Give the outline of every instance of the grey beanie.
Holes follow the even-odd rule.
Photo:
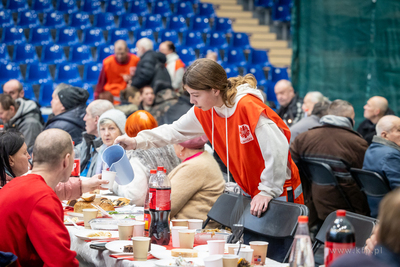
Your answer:
[[[125,132],[126,116],[122,111],[115,109],[110,109],[102,114],[99,119],[97,127],[98,127],[98,133],[100,133],[100,122],[104,119],[109,119],[113,121],[117,126],[123,135]]]

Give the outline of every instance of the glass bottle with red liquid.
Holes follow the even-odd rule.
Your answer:
[[[325,267],[329,267],[332,262],[337,258],[345,254],[348,254],[355,246],[355,234],[354,229],[350,222],[346,218],[346,210],[337,210],[336,213],[337,216],[331,227],[329,229],[326,234],[325,246],[324,255],[324,259]]]
[[[171,208],[171,184],[169,178],[165,175],[164,171],[164,167],[160,166],[157,169],[156,178],[150,179],[149,184],[149,204],[150,202],[149,208],[151,220],[149,231],[149,236],[151,239],[151,243],[162,245],[169,245],[170,240],[169,216]]]
[[[149,209],[150,201],[149,196],[150,186],[150,182],[156,180],[157,178],[156,173],[157,175],[157,170],[153,169],[154,170],[150,170],[150,175],[145,202],[144,207],[144,214],[145,230],[146,232],[149,231],[150,221],[151,223],[151,218]]]

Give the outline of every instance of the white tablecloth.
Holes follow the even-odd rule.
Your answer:
[[[111,252],[107,250],[101,251],[89,248],[90,243],[76,237],[75,234],[78,230],[72,226],[67,226],[70,235],[71,241],[71,250],[77,251],[77,258],[79,261],[81,267],[87,266],[116,267],[153,267],[156,260],[154,259],[142,262],[140,261],[131,261],[112,258],[109,256]],[[271,267],[287,267],[289,264],[284,264],[274,261],[270,259],[266,259],[266,266]]]

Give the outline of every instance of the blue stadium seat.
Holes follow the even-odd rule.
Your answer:
[[[88,106],[93,100],[94,102],[94,93],[93,86],[92,84],[84,83],[83,82],[82,87],[83,89],[87,90],[88,94],[89,92],[89,97],[86,103]]]
[[[47,45],[53,42],[52,37],[51,39],[50,29],[48,28],[42,27],[38,27],[36,28],[30,29],[29,42],[31,44],[36,46],[40,46]]]
[[[213,4],[209,3],[201,3],[198,5],[197,14],[195,15],[201,16],[205,16],[209,18],[212,18],[216,16],[215,14],[215,10],[214,9]]]
[[[97,61],[98,63],[102,63],[105,58],[109,56],[114,54],[114,45],[103,45],[99,47],[98,46],[97,53]]]
[[[128,30],[126,29],[113,29],[109,31],[108,36],[108,43],[110,44],[114,44],[116,41],[121,39],[126,41],[128,44],[131,43],[129,36]]]
[[[270,66],[268,55],[267,51],[263,50],[261,50],[251,49],[250,51],[248,63],[252,66],[258,66],[261,68]]]
[[[23,83],[25,84],[23,84],[24,96],[25,98],[35,101],[37,101],[36,97],[33,90],[32,85],[28,84]]]
[[[6,63],[10,61],[9,52],[8,54],[7,45],[3,43],[1,44],[0,45],[0,63]]]
[[[13,58],[13,62],[20,64],[29,64],[38,61],[38,57],[36,51],[35,46],[31,45],[32,44],[22,43],[24,44],[19,44],[15,46],[14,45]]]
[[[39,104],[43,107],[47,107],[51,106],[52,95],[54,90],[53,88],[53,84],[51,83],[45,83],[40,86],[39,97]]]
[[[17,24],[19,27],[26,28],[31,28],[36,27],[40,25],[39,19],[37,13],[34,11],[24,11],[26,12],[22,12],[18,13],[18,17]]]
[[[288,5],[276,5],[278,6],[274,6],[272,14],[272,19],[275,21],[290,22],[291,20],[291,7]]]
[[[130,13],[128,13],[121,15],[119,18],[119,28],[126,29],[130,31],[135,31],[139,29],[140,29],[139,19],[138,15]]]
[[[278,0],[278,5],[286,5],[292,7],[293,5],[293,0]]]
[[[82,12],[78,12],[70,15],[69,16],[69,26],[72,27],[82,30],[92,27],[89,19],[89,14]]]
[[[170,30],[175,30],[179,32],[184,32],[188,30],[188,27],[186,23],[185,17],[181,15],[176,15],[168,18],[167,19],[167,26],[166,28]]]
[[[94,25],[92,26],[106,30],[110,30],[116,28],[115,22],[115,18],[113,14],[109,13],[100,13],[96,15],[95,14]]]
[[[53,29],[57,29],[65,27],[66,25],[63,14],[57,11],[55,11],[53,12],[44,14],[44,21],[43,25],[48,28]]]
[[[227,75],[227,78],[235,77],[239,76],[239,72],[238,67],[234,65],[227,64],[223,65],[225,64],[221,65],[223,66]]]
[[[247,65],[247,61],[246,61],[244,53],[242,49],[238,48],[230,48],[226,54],[225,53],[225,57],[224,61],[226,64],[239,66],[243,67]]]
[[[93,58],[91,54],[91,50],[89,46],[78,44],[70,47],[69,58],[69,62],[81,65],[84,65],[88,63],[93,62]]]
[[[135,32],[135,39],[134,43],[135,45],[137,41],[143,38],[147,38],[155,42],[154,36],[153,34],[153,30],[149,29],[144,29],[146,30],[139,30]]]
[[[98,28],[88,28],[90,29],[85,29],[83,33],[83,41],[82,43],[89,46],[93,46],[97,47],[100,45],[105,44],[105,40],[104,38],[102,29]]]
[[[199,0],[186,0],[192,3],[192,5],[197,5],[201,3],[201,1]]]
[[[270,71],[268,73],[268,80],[274,82],[276,82],[282,79],[284,79],[289,80],[288,71],[287,73],[287,68],[277,68],[272,66],[270,69]]]
[[[129,10],[130,13],[133,13],[139,16],[143,16],[142,17],[147,15],[151,13],[149,12],[146,1],[140,0],[135,0],[137,1],[133,1],[130,5]]]
[[[2,43],[4,43],[8,45],[14,45],[24,43],[26,42],[26,38],[25,37],[23,28],[17,27],[5,27],[7,28],[3,28],[2,39]]]
[[[33,0],[32,5],[32,10],[34,10],[40,13],[48,13],[54,11],[53,5],[51,0]]]
[[[96,63],[92,63],[85,65],[83,82],[88,84],[95,85],[97,84],[100,73],[102,68],[102,64]]]
[[[255,0],[254,5],[257,7],[270,8],[274,6],[274,0]]]
[[[150,29],[157,32],[162,30],[164,28],[163,26],[162,19],[161,15],[157,15],[148,15],[144,17],[143,16],[142,27],[144,29]]]
[[[184,37],[183,45],[188,47],[192,47],[196,49],[201,49],[201,48],[205,47],[205,44],[202,37],[202,33],[198,31],[188,31],[186,35]]]
[[[63,63],[58,65],[57,64],[55,83],[64,83],[69,84],[75,86],[82,86],[82,80],[79,74],[78,68],[75,64]]]
[[[23,79],[21,74],[19,65],[15,63],[0,63],[0,84],[3,84],[11,79],[16,79],[20,81],[24,80]]]
[[[71,14],[77,12],[78,10],[77,4],[75,0],[58,0],[57,3],[57,11],[62,12],[60,13]]]
[[[264,92],[265,92],[267,96],[267,100],[269,101],[273,101],[277,107],[278,105],[278,103],[274,89],[276,82],[273,82],[268,80],[266,85],[264,87]]]
[[[211,30],[209,22],[209,18],[204,16],[196,16],[191,19],[191,30],[194,31],[200,31],[204,33],[208,33]]]
[[[189,18],[193,17],[195,14],[193,8],[193,4],[189,1],[182,1],[175,5],[175,14],[177,15],[181,15],[186,17]]]
[[[101,6],[101,2],[97,0],[85,0],[81,2],[81,6],[80,11],[85,12],[91,14],[97,14],[102,12]]]
[[[158,42],[159,44],[165,41],[170,41],[174,43],[175,47],[177,47],[181,45],[180,40],[179,42],[179,37],[177,32],[173,30],[164,30],[161,32],[159,32],[158,38]]]
[[[237,33],[233,33],[230,41],[231,45],[232,46],[238,48],[246,49],[250,49],[251,48],[248,36],[246,33],[241,33],[235,32]]]
[[[52,78],[47,64],[35,63],[33,64],[28,65],[27,70],[26,76],[25,83],[33,84],[37,84],[52,83]]]
[[[26,0],[7,0],[6,9],[11,11],[14,12],[23,12],[29,10],[29,7]]]
[[[248,68],[248,73],[253,74],[257,81],[257,86],[262,86],[265,88],[267,84],[268,83],[266,78],[265,75],[263,68],[261,68],[256,66],[252,66]]]
[[[213,26],[213,31],[219,31],[227,33],[231,33],[233,32],[232,27],[232,21],[230,18],[226,18],[218,17],[219,18],[215,18]]]
[[[58,45],[65,46],[70,46],[79,43],[79,41],[76,29],[71,27],[66,27],[61,29],[60,29],[57,31],[56,42]]]
[[[51,44],[53,45],[48,45],[43,47],[42,52],[42,56],[41,63],[50,64],[58,64],[66,61],[66,58],[62,47],[56,44]]]
[[[126,13],[125,6],[124,8],[124,3],[121,1],[120,1],[113,0],[106,3],[105,11],[113,14],[119,16],[125,13]]]
[[[178,54],[180,59],[183,61],[186,66],[190,66],[196,59],[196,55],[194,49],[190,47],[178,47],[177,50],[177,54]]]
[[[219,49],[214,47],[204,47],[200,49],[200,50],[199,58],[205,58],[208,52],[213,52],[217,53],[217,54],[219,58]]]
[[[207,37],[206,46],[215,48],[214,47],[219,49],[224,50],[227,48],[228,48],[228,43],[226,38],[226,34],[222,32],[212,32],[208,34],[207,33]]]
[[[12,18],[12,14],[10,10],[0,10],[0,26],[1,28],[10,27],[14,26],[14,23]]]
[[[172,12],[170,8],[170,3],[167,1],[156,1],[152,6],[152,14],[158,14],[164,17],[168,17],[172,15]]]

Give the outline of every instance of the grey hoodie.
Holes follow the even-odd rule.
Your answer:
[[[40,114],[39,109],[37,105],[34,101],[30,100],[25,100],[20,98],[15,101],[20,105],[16,113],[5,126],[6,130],[12,128],[19,130],[23,134],[29,151],[32,149],[36,138],[43,130],[43,126],[40,121]]]

